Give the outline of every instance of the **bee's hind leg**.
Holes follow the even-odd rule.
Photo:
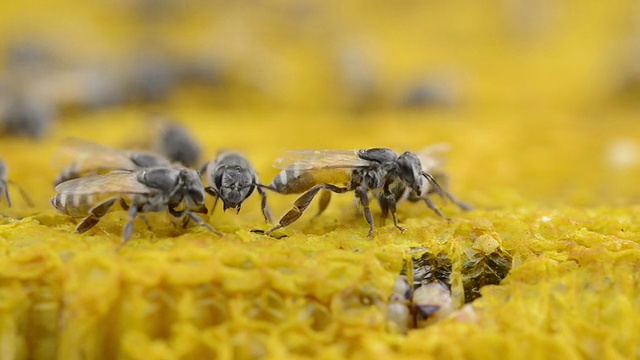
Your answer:
[[[118,198],[110,198],[98,204],[89,210],[89,215],[82,220],[76,227],[75,232],[79,233],[83,233],[87,231],[96,225],[100,220],[111,208],[114,204]]]
[[[317,185],[312,188],[299,197],[294,203],[293,208],[286,213],[280,220],[278,225],[266,232],[265,235],[269,235],[273,232],[279,229],[287,226],[299,219],[303,213],[308,207],[312,200],[313,200],[320,190],[325,189],[336,193],[340,193],[348,191],[348,188],[343,188],[328,184],[320,184],[322,185]]]
[[[325,211],[329,204],[331,199],[331,191],[326,190],[322,190],[320,194],[318,210],[316,214],[313,216],[313,220],[314,219],[318,217]]]

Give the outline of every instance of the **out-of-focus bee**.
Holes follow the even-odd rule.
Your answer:
[[[398,181],[422,196],[424,191],[423,176],[436,190],[440,188],[433,176],[423,170],[418,156],[408,151],[398,156],[394,151],[384,148],[373,148],[354,151],[291,151],[285,156],[276,160],[275,167],[283,169],[267,187],[282,194],[291,194],[304,193],[294,203],[294,207],[281,218],[278,225],[264,234],[269,234],[294,222],[301,216],[315,196],[322,190],[338,193],[354,191],[364,210],[364,216],[370,227],[368,235],[373,236],[373,219],[369,206],[369,190],[380,189],[394,220],[394,225],[401,231],[405,230],[398,224],[395,212],[395,196],[390,190],[391,185]],[[328,195],[321,199],[319,214],[328,206]]]
[[[163,157],[154,153],[149,152],[120,150],[103,145],[75,138],[70,138],[65,140],[61,149],[55,157],[55,164],[65,166],[55,180],[53,185],[57,185],[69,180],[84,176],[102,174],[115,170],[129,170],[131,171],[160,166],[164,167],[168,167],[172,164]]]
[[[8,207],[12,206],[10,195],[8,189],[9,184],[13,185],[17,187],[28,206],[32,207],[33,205],[32,201],[23,189],[19,185],[14,182],[7,179],[8,172],[6,164],[0,159],[0,203],[2,202],[3,198],[6,199]]]
[[[23,92],[15,92],[6,95],[6,98],[2,102],[5,104],[0,104],[0,134],[3,133],[34,138],[42,138],[49,130],[57,117],[57,112],[55,105],[51,99],[36,91],[27,90]]]
[[[387,307],[387,320],[391,326],[391,330],[401,333],[406,333],[412,325],[412,321],[410,305],[412,293],[412,287],[410,286],[406,276],[401,275],[396,278],[394,283],[393,292],[389,299]]]
[[[448,189],[449,177],[443,168],[444,162],[444,153],[449,150],[449,145],[444,143],[439,143],[427,147],[416,154],[420,160],[422,166],[421,171],[431,174],[441,188],[434,187],[431,182],[425,182],[425,178],[419,178],[417,181],[421,182],[422,194],[419,193],[402,182],[397,182],[392,186],[391,191],[395,196],[392,198],[387,196],[382,192],[378,190],[374,192],[382,210],[382,216],[384,220],[387,216],[391,208],[395,208],[396,203],[406,200],[413,202],[424,201],[438,216],[445,217],[429,196],[436,192],[442,194],[464,211],[473,210],[472,206],[461,201],[454,197]]]
[[[218,200],[222,200],[224,211],[230,208],[234,208],[239,212],[242,204],[256,189],[262,198],[261,208],[266,222],[273,222],[271,212],[267,204],[267,195],[264,189],[264,185],[260,184],[257,173],[252,165],[243,154],[233,151],[224,151],[219,153],[216,159],[204,165],[200,173],[205,177],[206,186],[205,191],[216,199],[213,207],[211,213],[215,210]]]
[[[414,290],[412,300],[412,308],[414,312],[415,320],[415,327],[421,328],[439,321],[445,318],[455,310],[455,306],[452,299],[449,287],[440,281],[424,283],[419,287]]]
[[[408,109],[426,108],[437,107],[451,107],[460,102],[460,95],[456,89],[456,85],[451,79],[443,78],[428,78],[417,81],[409,86],[403,95],[400,101],[400,107]]]
[[[67,181],[56,186],[57,195],[51,199],[51,203],[56,210],[72,217],[84,217],[75,230],[79,233],[83,233],[95,226],[117,201],[124,210],[128,210],[128,220],[123,231],[123,245],[131,238],[134,222],[139,213],[168,211],[173,217],[180,218],[186,217],[220,236],[222,235],[207,224],[195,213],[208,213],[204,204],[205,192],[199,175],[195,170],[158,167],[137,171],[117,171],[107,174],[84,177]]]
[[[158,119],[152,119],[154,138],[151,143],[151,150],[164,156],[171,161],[178,162],[187,167],[195,166],[200,158],[202,150],[200,146],[186,128],[170,120]]]

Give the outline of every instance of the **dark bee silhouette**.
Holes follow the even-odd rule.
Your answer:
[[[170,215],[177,218],[187,218],[215,233],[221,235],[194,213],[208,213],[204,205],[205,193],[199,174],[195,171],[190,169],[181,169],[156,167],[139,171],[117,171],[102,175],[96,175],[70,180],[59,184],[56,188],[57,195],[51,199],[51,203],[55,209],[64,214],[74,217],[85,217],[76,227],[76,232],[83,233],[95,226],[106,213],[111,210],[114,205],[118,200],[122,208],[129,211],[128,221],[124,228],[122,247],[131,237],[135,219],[139,213],[169,211]]]
[[[198,162],[202,152],[201,147],[188,131],[186,128],[174,122],[166,120],[155,120],[153,125],[156,129],[155,139],[152,141],[151,150],[164,156],[171,161],[180,163],[187,167],[194,167]]]
[[[215,160],[208,163],[202,168],[201,173],[205,178],[206,187],[205,191],[215,198],[215,202],[211,213],[215,210],[218,200],[222,200],[224,210],[234,208],[239,212],[242,204],[256,189],[262,198],[261,207],[266,222],[272,222],[272,217],[271,212],[267,204],[267,195],[264,189],[264,185],[260,184],[256,171],[250,162],[240,153],[233,151],[224,151],[219,153]]]
[[[169,160],[157,154],[149,152],[120,150],[103,145],[80,139],[74,138],[70,138],[65,140],[61,149],[56,155],[54,159],[55,165],[63,167],[59,174],[54,181],[54,185],[83,176],[91,175],[104,174],[116,170],[130,170],[132,171],[159,166],[166,167],[172,166]]]
[[[282,217],[278,225],[264,234],[269,234],[294,222],[301,216],[315,196],[322,190],[338,193],[353,191],[364,209],[364,216],[370,227],[368,235],[372,237],[374,228],[372,215],[369,206],[369,190],[382,189],[382,195],[389,206],[395,225],[400,231],[405,231],[397,222],[395,207],[395,196],[389,189],[394,182],[399,181],[418,194],[422,194],[423,190],[422,176],[438,190],[439,186],[431,175],[423,171],[419,158],[414,153],[406,152],[399,156],[388,148],[375,148],[355,151],[290,151],[288,155],[277,160],[275,166],[283,169],[268,187],[273,190],[282,194],[304,193],[294,203],[293,208]],[[329,197],[324,195],[320,203],[320,213],[327,207]]]
[[[8,207],[12,206],[11,198],[8,189],[9,184],[13,185],[17,187],[28,206],[33,207],[33,204],[31,200],[24,190],[16,183],[7,179],[8,172],[6,164],[0,159],[0,203],[2,202],[3,198],[6,199]]]

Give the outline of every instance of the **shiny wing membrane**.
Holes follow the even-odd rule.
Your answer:
[[[114,194],[149,194],[152,190],[137,180],[138,172],[120,171],[109,173],[109,174],[88,176],[67,181],[60,184],[55,188],[57,193],[62,194],[85,195]]]
[[[350,169],[370,166],[370,162],[359,157],[355,151],[312,150],[290,150],[283,156],[277,159],[274,163],[274,167],[280,169],[311,170],[336,169]]]
[[[54,157],[54,166],[60,169],[62,169],[74,163],[78,173],[90,172],[98,170],[118,169],[127,170],[134,170],[138,167],[130,160],[128,152],[78,138],[69,138],[64,140],[60,149]]]

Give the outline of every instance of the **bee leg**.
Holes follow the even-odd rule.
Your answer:
[[[210,225],[204,222],[199,216],[194,213],[190,211],[186,211],[186,215],[191,219],[194,221],[199,225],[204,227],[210,231],[221,237],[223,236],[223,234],[216,230]]]
[[[387,212],[390,211],[393,219],[394,225],[399,231],[403,232],[407,231],[399,225],[396,214],[396,198],[393,193],[391,193],[387,187],[384,191],[380,197],[381,203],[381,207],[383,207],[383,213],[386,219],[386,214],[384,214],[384,207],[386,207]]]
[[[329,204],[331,199],[331,192],[326,190],[322,190],[320,194],[319,205],[318,212],[314,215],[312,219],[314,219],[318,217],[325,211]]]
[[[267,204],[267,196],[266,192],[262,187],[258,186],[257,190],[261,197],[261,209],[266,222],[269,223],[273,223],[273,217],[270,209]]]
[[[76,227],[75,232],[79,233],[83,233],[87,231],[96,225],[100,220],[110,209],[114,204],[117,199],[115,197],[106,200],[98,204],[89,210],[88,216],[83,219]]]
[[[123,230],[123,241],[118,245],[117,249],[119,249],[127,243],[130,239],[133,233],[134,223],[138,213],[138,207],[134,205],[129,207],[128,217],[127,222]]]
[[[325,189],[333,192],[340,193],[348,191],[348,188],[342,188],[328,184],[320,184],[322,185],[317,185],[312,188],[299,197],[294,203],[293,208],[286,213],[280,220],[278,225],[266,232],[265,235],[269,235],[273,232],[279,229],[287,226],[296,221],[303,213],[320,190]]]
[[[438,216],[446,219],[446,218],[440,210],[427,195],[423,199],[429,208],[433,210]]]
[[[381,225],[384,225],[388,216],[390,207],[389,200],[389,199],[384,193],[380,193],[377,198],[381,209]]]
[[[374,228],[373,217],[369,205],[368,189],[364,187],[360,186],[355,189],[356,195],[359,199],[364,211],[364,215],[366,220],[370,227],[370,229],[368,233],[368,237],[373,238],[373,232]]]
[[[461,201],[454,197],[450,192],[446,191],[444,193],[446,197],[462,210],[464,211],[468,211],[473,210],[473,206],[464,202]]]
[[[8,190],[7,183],[4,181],[0,181],[0,190],[3,192],[8,204],[8,207],[11,208],[12,204],[10,196]],[[2,196],[3,194],[0,194],[0,200],[2,200]]]
[[[152,230],[154,229],[152,227],[146,216],[142,215],[141,215],[138,217],[144,221],[146,226],[147,226],[147,229],[151,231]]]
[[[31,199],[23,188],[16,183],[12,181],[8,180],[7,183],[12,185],[16,187],[25,201],[29,207],[34,207],[34,205]],[[8,197],[8,191],[7,194],[7,199]]]

